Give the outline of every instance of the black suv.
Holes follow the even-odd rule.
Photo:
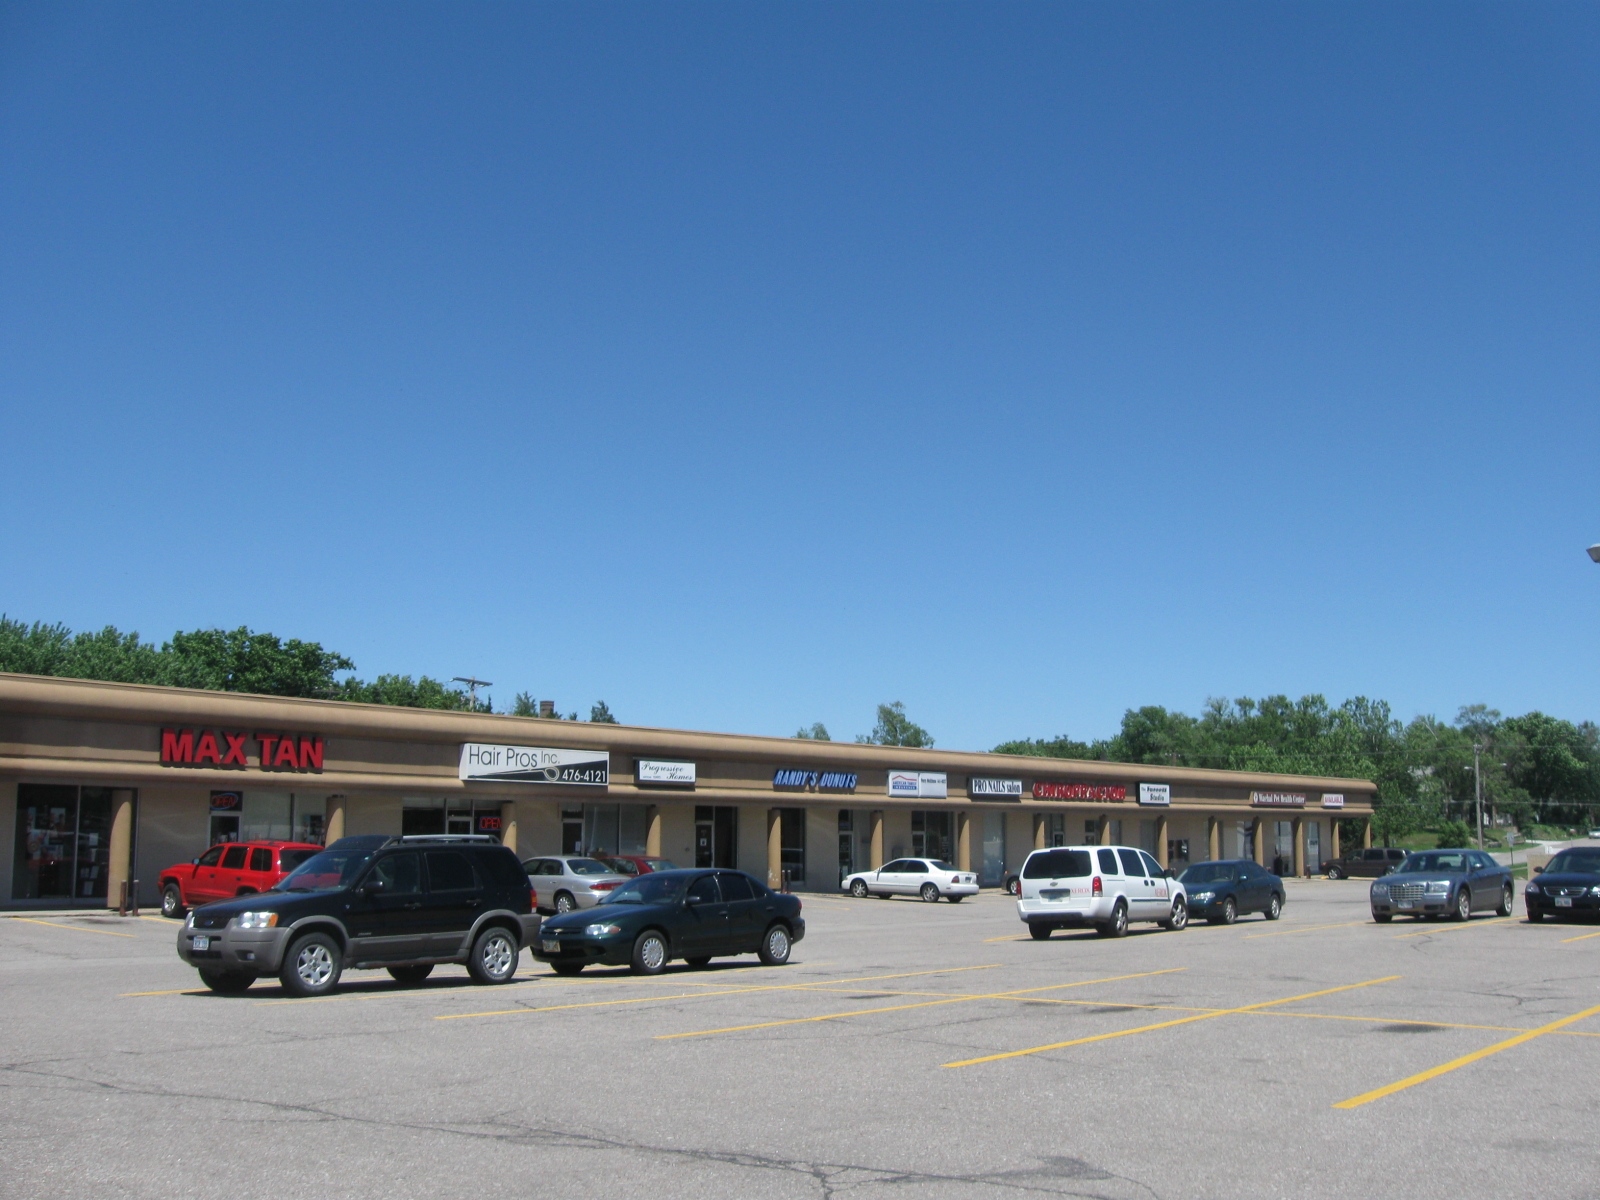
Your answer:
[[[294,870],[270,890],[192,909],[177,940],[178,953],[214,992],[242,993],[259,977],[276,975],[290,995],[313,996],[333,991],[344,968],[385,968],[400,983],[420,983],[438,963],[464,963],[475,982],[504,984],[514,976],[521,949],[536,937],[541,919],[533,913],[530,882],[515,854],[491,837],[474,835],[411,837],[371,835],[341,838]]]

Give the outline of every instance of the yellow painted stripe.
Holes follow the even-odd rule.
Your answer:
[[[1014,934],[988,938],[984,939],[985,944],[991,943],[1026,940],[1031,939],[1031,934],[1026,934],[1018,935]]]
[[[1490,919],[1444,926],[1427,928],[1393,936],[1399,938],[1407,938],[1468,931],[1497,925],[1516,920],[1514,917],[1496,917]]]
[[[946,1068],[963,1067],[1014,1058],[1150,1032],[1229,1015],[1248,1013],[1275,1006],[1371,986],[1396,980],[1402,977],[1395,975],[1240,1007],[1212,1011],[1145,1026],[1075,1039],[943,1064]]]
[[[129,938],[135,938],[135,934],[89,928],[84,926],[70,925],[46,920],[21,917],[14,917],[10,919],[28,923],[102,935]]]
[[[174,995],[202,995],[209,994],[207,989],[186,988],[169,990],[136,992],[119,994],[119,998],[129,998]]]
[[[1583,935],[1561,939],[1563,944],[1578,941],[1587,940],[1591,938],[1600,937],[1600,933],[1592,933]]]
[[[1436,1078],[1600,1013],[1600,1006],[1595,1006],[1517,1035],[1396,1082],[1337,1103],[1332,1106],[1338,1109],[1353,1109],[1383,1098]]]
[[[1344,923],[1305,926],[1280,929],[1272,932],[1246,935],[1243,940],[1249,940],[1257,938],[1283,936],[1320,930],[1344,928],[1373,924],[1372,922],[1364,920]]]
[[[976,1000],[1016,998],[1040,992],[1174,973],[1187,968],[1169,968],[1156,971],[990,994],[964,994],[905,1004],[770,1021],[735,1026],[655,1036],[655,1040],[671,1040],[715,1035],[887,1013]]]

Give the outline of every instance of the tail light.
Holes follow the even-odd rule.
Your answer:
[[[1091,886],[1092,896],[1103,896],[1103,885],[1101,877],[1097,875],[1093,877]]]
[[[537,910],[538,903],[536,890],[530,883],[529,888],[529,898],[530,910]]]
[[[619,886],[619,881],[604,881],[590,884],[591,891],[602,892],[607,892]]]

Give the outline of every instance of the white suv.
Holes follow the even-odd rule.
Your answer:
[[[1153,921],[1170,930],[1182,930],[1189,920],[1185,887],[1147,853],[1130,847],[1076,846],[1033,850],[1022,867],[1017,912],[1035,940],[1047,939],[1054,929],[1092,925],[1101,936],[1122,937],[1131,921]]]

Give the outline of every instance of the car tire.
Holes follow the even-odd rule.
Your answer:
[[[417,986],[427,979],[434,969],[432,964],[396,966],[386,969],[395,981],[405,986]]]
[[[927,882],[921,886],[919,894],[924,902],[933,903],[937,902],[940,898],[940,893],[937,885],[931,882]]]
[[[951,904],[960,904],[965,897],[958,895],[952,895],[947,898]]]
[[[852,881],[849,889],[852,896],[858,898],[867,898],[869,894],[869,890],[864,880],[858,879]]]
[[[1545,914],[1541,910],[1529,905],[1526,914],[1528,923],[1541,923],[1544,919]]]
[[[1188,921],[1188,907],[1185,899],[1181,896],[1174,899],[1169,919],[1160,922],[1161,927],[1170,931],[1180,931],[1187,927]]]
[[[1237,903],[1234,897],[1229,896],[1223,900],[1217,920],[1220,924],[1231,925],[1235,923],[1238,914]]]
[[[1267,920],[1272,921],[1278,920],[1281,914],[1283,901],[1281,897],[1275,893],[1270,897],[1268,906],[1264,914]]]
[[[475,982],[481,985],[493,985],[507,983],[515,976],[521,949],[517,935],[500,926],[491,926],[481,932],[475,940],[467,965],[469,974]]]
[[[767,931],[762,941],[758,954],[760,961],[765,965],[771,966],[784,965],[789,961],[792,949],[792,941],[787,927],[781,924],[773,924]]]
[[[564,891],[558,893],[554,899],[555,911],[559,916],[575,911],[578,906],[574,898],[570,893]]]
[[[186,915],[187,908],[183,902],[181,890],[177,883],[169,883],[163,888],[161,910],[163,916],[169,918],[181,918]]]
[[[1500,902],[1495,912],[1498,916],[1503,918],[1512,916],[1514,901],[1514,885],[1508,884],[1502,889]]]
[[[550,964],[557,975],[566,976],[576,976],[582,972],[586,964],[570,962],[557,962]]]
[[[1120,938],[1126,935],[1128,927],[1128,914],[1126,905],[1120,898],[1114,906],[1109,920],[1097,926],[1097,933],[1104,937],[1113,938]]]
[[[211,991],[225,995],[238,995],[248,990],[256,980],[254,975],[229,972],[203,971],[199,972],[201,980]]]
[[[697,956],[684,959],[686,963],[691,969],[705,969],[711,962],[711,956]]]
[[[635,975],[656,975],[662,972],[670,959],[670,955],[665,937],[659,932],[654,930],[645,930],[635,941],[631,958],[630,968]]]
[[[1029,933],[1033,940],[1049,940],[1053,931],[1053,927],[1047,924],[1041,923],[1029,923]]]
[[[1005,890],[1007,894],[1014,896],[1020,896],[1020,878],[1016,877],[1010,877],[1005,884]]]
[[[1326,873],[1327,879],[1336,881],[1344,877],[1342,872],[1338,866],[1328,866]]]
[[[1459,889],[1453,914],[1453,919],[1459,922],[1466,922],[1471,919],[1472,911],[1472,899],[1470,889],[1464,886]]]
[[[1393,914],[1389,913],[1384,913],[1372,912],[1373,920],[1378,923],[1387,923],[1391,922],[1393,918]]]
[[[288,994],[299,997],[311,997],[329,994],[336,989],[342,972],[342,949],[331,935],[320,932],[312,932],[296,940],[286,953],[279,975],[280,981]]]

